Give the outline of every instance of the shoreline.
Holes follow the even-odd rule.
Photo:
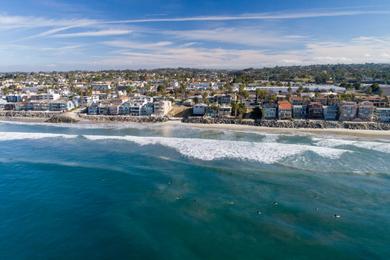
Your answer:
[[[177,120],[169,120],[165,122],[143,122],[109,121],[98,121],[85,119],[81,118],[79,122],[75,123],[51,123],[47,122],[48,118],[40,118],[36,117],[32,118],[22,117],[0,117],[0,123],[14,123],[41,124],[66,127],[67,126],[90,125],[114,127],[116,126],[127,127],[143,125],[150,126],[161,126],[183,127],[214,130],[224,130],[238,132],[258,133],[275,134],[297,135],[332,136],[345,137],[351,139],[356,138],[383,139],[390,140],[390,131],[382,130],[365,130],[336,128],[289,128],[269,127],[239,124],[221,124],[187,123]]]

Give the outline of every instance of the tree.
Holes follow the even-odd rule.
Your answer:
[[[361,84],[359,82],[355,82],[353,85],[354,89],[356,90],[360,90]]]
[[[209,96],[208,92],[204,92],[203,91],[202,96],[203,103],[208,104],[209,104],[209,101],[208,96]]]
[[[166,91],[166,86],[164,85],[159,85],[157,88],[157,92],[161,95],[165,95]]]
[[[382,95],[383,93],[383,92],[378,83],[375,83],[373,84],[368,88],[366,92],[369,94],[373,94]]]
[[[232,111],[234,111],[234,115],[237,119],[238,116],[243,116],[246,112],[247,110],[245,104],[236,102],[232,102],[231,107],[232,105]]]
[[[241,85],[240,85],[238,94],[240,98],[240,101],[242,104],[243,100],[244,99],[245,99],[249,97],[249,94],[247,90],[246,92],[245,85],[243,84]]]
[[[259,99],[262,100],[264,100],[268,94],[269,93],[265,90],[261,89],[256,89],[256,103],[259,103]]]
[[[230,93],[233,92],[233,89],[230,83],[226,83],[223,88],[224,89],[226,93]]]

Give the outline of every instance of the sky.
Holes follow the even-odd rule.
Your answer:
[[[0,0],[0,72],[19,71],[47,71],[129,69],[171,68],[180,67],[231,69],[255,68],[293,65],[355,63],[390,63],[390,1],[385,0],[245,0],[79,0]]]

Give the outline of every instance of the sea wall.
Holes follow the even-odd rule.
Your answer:
[[[47,119],[60,114],[63,112],[49,112],[29,111],[1,111],[0,109],[0,117],[11,118],[36,118]]]
[[[219,118],[211,118],[193,117],[188,118],[184,118],[181,122],[188,123],[213,124],[229,124],[246,125],[266,127],[281,128],[303,128],[326,129],[344,129],[367,130],[390,130],[390,124],[381,123],[375,122],[345,122],[335,121],[313,120],[263,120],[241,119]]]

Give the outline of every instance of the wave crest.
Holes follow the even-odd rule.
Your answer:
[[[386,142],[368,141],[347,140],[341,139],[330,139],[316,138],[312,138],[313,142],[318,146],[325,147],[334,148],[342,146],[353,146],[364,149],[372,150],[385,153],[390,153],[390,143]]]
[[[322,157],[332,159],[338,159],[346,150],[324,147],[305,145],[280,143],[274,142],[260,142],[237,141],[193,138],[144,137],[142,136],[113,136],[91,135],[80,135],[90,141],[115,140],[121,140],[135,143],[141,146],[150,145],[161,145],[175,150],[187,157],[207,161],[222,159],[233,159],[255,161],[269,164],[274,163],[291,156],[300,155],[306,152],[312,152]],[[70,139],[80,137],[77,135],[42,133],[1,132],[0,133],[0,141],[37,139],[54,138],[63,138]]]

